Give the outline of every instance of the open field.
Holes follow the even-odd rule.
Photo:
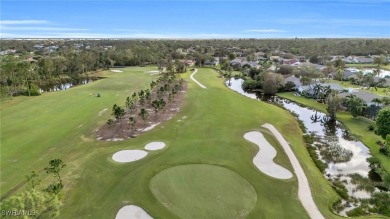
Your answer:
[[[55,93],[50,93],[37,97],[26,98],[22,97],[2,102],[1,117],[2,121],[1,140],[1,186],[3,195],[24,180],[24,175],[31,170],[41,170],[52,158],[60,158],[69,166],[62,172],[65,186],[64,203],[60,218],[113,218],[121,207],[128,205],[138,205],[154,218],[180,218],[173,206],[167,206],[154,196],[154,190],[162,191],[161,187],[166,183],[174,187],[181,179],[176,177],[171,183],[163,174],[168,173],[182,178],[183,182],[192,181],[190,176],[175,168],[184,165],[212,165],[220,177],[238,180],[222,185],[222,188],[233,188],[232,193],[221,189],[222,198],[229,197],[228,205],[222,207],[248,210],[248,218],[309,218],[298,198],[296,174],[289,180],[275,179],[259,171],[252,161],[258,150],[257,146],[245,140],[243,136],[247,131],[257,130],[262,132],[267,141],[275,147],[277,154],[273,161],[293,172],[292,167],[285,153],[271,132],[261,127],[264,123],[273,124],[289,142],[308,178],[316,204],[325,218],[338,218],[329,209],[337,197],[327,181],[314,164],[303,144],[302,133],[295,118],[286,111],[276,106],[246,98],[226,88],[222,80],[213,69],[199,69],[194,78],[208,88],[203,89],[189,79],[190,72],[181,75],[189,82],[183,106],[178,114],[170,120],[135,138],[120,142],[97,141],[93,132],[109,118],[113,103],[124,105],[124,99],[134,91],[147,86],[154,76],[143,72],[156,69],[155,68],[125,68],[123,73],[103,72],[109,78],[86,85]],[[176,201],[183,197],[195,197],[200,207],[204,208],[218,204],[218,196],[209,193],[218,184],[201,167],[193,177],[197,177],[190,191],[183,187],[178,197],[168,197]],[[152,151],[143,159],[129,163],[118,163],[112,160],[112,154],[121,150],[142,149],[152,141],[164,142],[167,146],[160,150]],[[233,197],[241,186],[245,193],[241,196],[248,202],[235,205]],[[181,209],[189,205],[183,202],[179,210],[186,215],[193,215],[199,212],[199,208]],[[103,97],[97,98],[88,94],[100,92]],[[228,218],[232,215],[228,212],[220,218]],[[249,194],[252,187],[256,194]],[[197,182],[206,184],[201,187]],[[108,109],[99,116],[99,112]],[[241,180],[249,184],[242,185]]]
[[[374,122],[362,117],[353,118],[350,113],[346,112],[339,112],[337,115],[337,120],[341,122],[356,138],[364,143],[370,150],[371,154],[379,158],[384,169],[388,172],[390,172],[390,159],[379,152],[379,146],[375,142],[379,140],[384,140],[380,136],[376,135],[372,130],[372,132],[368,131],[368,125]],[[301,96],[295,96],[290,92],[286,93],[279,93],[278,96],[297,102],[318,110],[322,112],[326,113],[326,105],[319,103],[313,99],[309,99]]]

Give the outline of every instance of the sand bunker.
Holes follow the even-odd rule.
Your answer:
[[[114,154],[113,153],[112,159],[117,162],[123,163],[132,162],[139,160],[145,157],[148,153],[148,152],[141,150],[122,150],[120,151],[119,151]]]
[[[122,207],[118,212],[115,218],[116,219],[153,219],[150,215],[141,208],[137,206],[133,205],[129,205]]]
[[[153,124],[150,126],[140,130],[144,131],[142,132],[145,132],[151,130],[155,127],[159,125],[161,123],[156,123],[154,124]]]
[[[120,70],[110,70],[113,72],[119,73],[120,72],[124,72]]]
[[[273,158],[277,155],[277,151],[275,149],[265,138],[261,132],[255,131],[245,133],[244,138],[247,140],[259,146],[259,151],[253,159],[253,162],[258,169],[264,173],[272,177],[280,179],[288,179],[293,176],[291,172],[285,168],[273,162]]]
[[[194,69],[196,70],[190,75],[191,80],[192,80],[196,83],[201,87],[205,89],[206,89],[206,87],[195,79],[193,76],[197,73],[198,69]]]
[[[311,219],[324,219],[324,217],[319,210],[316,205],[313,199],[308,181],[306,176],[299,162],[291,148],[287,142],[281,134],[273,125],[269,124],[264,124],[262,127],[266,128],[272,132],[279,142],[283,148],[289,159],[297,176],[298,182],[298,196],[303,206],[309,215]]]
[[[148,144],[145,147],[146,150],[154,151],[155,150],[159,150],[165,147],[165,143],[163,142],[152,142]]]

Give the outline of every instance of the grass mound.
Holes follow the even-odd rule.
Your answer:
[[[255,190],[249,182],[236,173],[228,169],[219,166],[203,164],[191,164],[172,167],[161,172],[152,178],[150,185],[152,192],[159,201],[180,217],[185,218],[246,218],[255,205],[257,200],[257,195]]]

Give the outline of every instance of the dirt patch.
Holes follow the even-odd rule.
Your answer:
[[[150,103],[145,102],[143,106],[137,104],[136,108],[132,110],[126,109],[126,115],[122,119],[118,120],[114,120],[112,125],[105,124],[99,129],[97,130],[96,135],[96,140],[120,139],[124,139],[133,138],[142,133],[148,131],[152,129],[161,128],[159,125],[165,121],[170,119],[176,115],[179,112],[183,102],[185,94],[185,92],[177,92],[176,96],[174,97],[172,101],[169,101],[167,97],[162,97],[166,103],[165,109],[161,110],[156,115]],[[142,107],[148,111],[149,115],[147,119],[144,122],[138,115]],[[134,127],[130,126],[129,119],[131,117],[136,117],[137,121]],[[152,92],[152,100],[157,99],[157,94],[156,91]],[[184,82],[181,91],[185,91],[188,86],[186,82]]]

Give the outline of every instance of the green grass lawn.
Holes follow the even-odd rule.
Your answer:
[[[175,213],[182,218],[238,218],[245,218],[251,211],[255,205],[257,200],[257,195],[255,190],[249,182],[236,173],[228,169],[214,165],[202,164],[189,164],[187,165],[175,166],[162,171],[152,178],[150,185],[152,192],[160,202]]]
[[[368,126],[374,122],[362,117],[354,118],[347,112],[339,112],[337,115],[337,119],[359,140],[363,142],[369,148],[372,155],[379,158],[384,169],[388,172],[390,172],[390,159],[379,152],[379,145],[376,144],[376,141],[381,140],[383,141],[380,136],[376,135],[373,131],[368,131]],[[318,102],[312,99],[307,98],[300,96],[295,96],[290,92],[288,93],[279,93],[278,96],[300,103],[323,112],[326,113],[326,105]]]
[[[373,89],[361,89],[361,91],[373,93],[382,96],[389,96],[390,94],[388,93],[386,88],[377,88],[377,90]],[[342,81],[334,80],[330,80],[329,83],[336,83],[340,85],[345,88],[361,88],[361,86],[353,84],[349,81]]]
[[[375,64],[346,64],[346,67],[354,67],[369,68],[375,68],[378,66]],[[390,70],[390,65],[381,65],[380,68],[384,70]]]
[[[124,99],[134,91],[147,86],[154,76],[143,73],[154,68],[126,68],[124,73],[105,73],[108,78],[86,85],[60,92],[50,93],[37,97],[23,98],[2,102],[1,117],[2,121],[1,140],[1,194],[5,194],[16,185],[22,182],[29,171],[42,169],[52,158],[60,158],[68,165],[62,174],[65,186],[63,207],[60,218],[113,218],[121,207],[128,204],[138,205],[155,218],[179,218],[172,206],[168,208],[154,196],[152,190],[162,191],[153,179],[166,171],[173,170],[172,175],[178,174],[176,166],[201,164],[217,166],[224,169],[209,170],[222,178],[238,180],[221,186],[233,189],[232,192],[221,190],[229,199],[229,207],[233,208],[239,206],[243,209],[249,209],[254,197],[247,194],[239,194],[249,202],[235,205],[232,196],[237,193],[239,185],[246,191],[252,187],[256,191],[257,199],[247,218],[309,218],[297,197],[297,178],[281,180],[270,177],[261,172],[254,166],[252,160],[259,148],[242,138],[245,133],[252,130],[262,131],[267,139],[279,153],[274,161],[292,171],[292,167],[281,147],[270,133],[260,127],[265,123],[271,123],[279,130],[291,145],[309,180],[314,198],[319,208],[326,218],[340,218],[329,211],[337,196],[325,178],[313,163],[303,143],[301,131],[295,118],[286,111],[276,106],[247,98],[225,87],[223,81],[213,69],[201,68],[194,77],[208,88],[203,89],[189,79],[190,72],[182,75],[188,82],[184,105],[174,118],[135,138],[120,142],[97,141],[93,132],[110,118],[111,107],[115,103],[124,105]],[[166,149],[151,152],[144,158],[132,163],[115,163],[111,157],[116,151],[126,149],[140,149],[152,141],[161,141],[166,143]],[[207,198],[207,192],[213,189],[216,176],[210,177],[202,168],[193,171],[202,179],[198,183],[205,182],[204,191],[195,191],[182,188],[181,197],[196,196],[200,198]],[[187,215],[196,215],[200,208],[180,209]],[[89,93],[101,92],[102,98],[90,97]],[[204,188],[194,181],[191,188]],[[98,117],[99,111],[109,108],[102,116]],[[177,185],[179,179],[172,179],[172,186]],[[205,202],[202,208],[209,209],[209,202]],[[185,174],[183,181],[190,181],[189,175]],[[244,179],[248,184],[237,183]],[[182,207],[189,203],[183,200]],[[220,217],[232,214],[228,212]],[[180,201],[179,197],[172,198]]]
[[[65,162],[73,160],[77,156],[88,156],[88,152],[95,147],[84,143],[94,140],[91,134],[110,116],[112,104],[117,103],[123,106],[125,97],[129,95],[131,91],[148,86],[154,76],[144,73],[145,68],[131,68],[122,73],[105,72],[102,74],[110,77],[89,84],[58,92],[46,93],[36,97],[26,97],[22,96],[1,101],[1,196],[24,180],[26,174],[33,170],[39,171],[45,167],[50,159],[61,157]],[[98,116],[99,112],[106,108],[109,109],[100,117]],[[98,92],[102,94],[100,98],[89,95]]]

